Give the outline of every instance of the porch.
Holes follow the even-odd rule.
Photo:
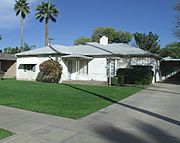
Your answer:
[[[67,56],[63,56],[62,58],[62,62],[64,65],[63,73],[62,78],[63,81],[75,81],[73,80],[80,81],[107,81],[107,76],[105,70],[106,70],[104,64],[101,68],[101,66],[97,66],[94,64],[100,62],[96,59],[92,59],[94,58],[80,55],[69,55]],[[102,60],[101,61],[102,63]]]

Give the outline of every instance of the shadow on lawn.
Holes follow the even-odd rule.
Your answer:
[[[96,125],[91,131],[110,141],[114,143],[150,143],[154,142],[159,143],[179,143],[180,141],[179,139],[174,137],[167,131],[162,130],[155,126],[138,120],[133,120],[135,121],[131,122],[131,126],[138,130],[138,132],[133,131],[126,129],[121,129],[121,127],[117,127],[113,125]]]
[[[122,106],[126,107],[135,111],[143,113],[156,118],[161,119],[161,120],[166,121],[175,125],[180,126],[180,121],[164,116],[150,111],[142,109],[142,108],[135,107],[130,105],[119,102],[112,99],[96,93],[86,90],[83,89],[75,86],[73,85],[67,84],[63,84],[65,85],[72,88],[83,92],[88,93],[92,95],[100,98],[110,102],[113,103],[115,103]]]

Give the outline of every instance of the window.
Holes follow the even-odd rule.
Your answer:
[[[88,74],[88,61],[84,60],[80,60],[79,62],[80,68],[79,72],[81,73],[79,74]]]
[[[28,71],[32,71],[35,72],[36,70],[36,65],[34,64],[24,64],[24,72]]]

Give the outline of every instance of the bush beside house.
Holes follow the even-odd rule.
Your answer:
[[[116,76],[112,78],[112,85],[130,84],[143,85],[148,85],[152,83],[153,75],[152,67],[148,66],[133,66],[133,68],[131,69],[121,69],[121,68],[117,70],[117,72]]]
[[[39,70],[40,68],[40,73],[38,74],[37,81],[51,83],[59,83],[60,79],[61,79],[62,71],[62,66],[58,63],[60,62],[55,61],[51,59],[51,60],[46,61],[41,64],[40,63]]]

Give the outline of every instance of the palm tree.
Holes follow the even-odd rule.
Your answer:
[[[21,19],[21,37],[20,35],[21,39],[20,37],[21,41],[21,53],[23,50],[24,40],[23,42],[24,38],[24,20],[26,16],[26,15],[30,13],[30,9],[29,4],[27,1],[28,0],[16,0],[15,3],[14,7],[14,11],[15,11],[17,17],[20,13]]]
[[[46,26],[45,31],[45,46],[48,46],[48,31],[49,33],[48,29],[49,21],[50,20],[54,22],[56,22],[56,16],[57,18],[59,14],[59,10],[54,6],[56,5],[54,5],[49,2],[42,2],[42,4],[38,6],[37,5],[36,11],[37,11],[36,15],[36,19],[40,21],[41,23],[45,18],[45,28]]]

